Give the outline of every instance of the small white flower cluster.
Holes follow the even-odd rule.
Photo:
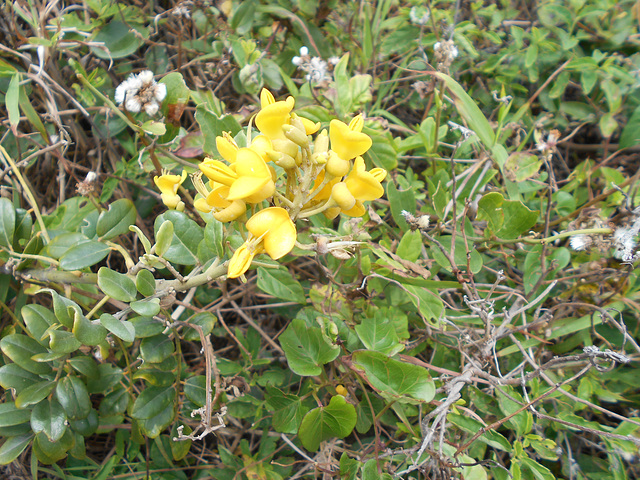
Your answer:
[[[637,257],[636,250],[637,243],[636,238],[640,232],[640,218],[636,217],[633,223],[625,227],[620,227],[615,230],[613,234],[614,248],[615,248],[614,257],[621,260],[624,263],[633,263]]]
[[[453,40],[447,40],[443,41],[434,43],[434,50],[435,58],[438,64],[439,68],[444,67],[448,68],[452,64],[454,59],[458,56],[459,52]]]
[[[160,104],[164,99],[167,93],[165,84],[158,84],[153,78],[153,72],[149,70],[145,70],[137,74],[132,74],[116,88],[114,99],[119,105],[123,105],[128,112],[137,113],[143,109],[150,116],[154,115],[158,112]]]
[[[636,250],[638,245],[636,238],[640,235],[640,207],[632,211],[633,216],[631,222],[627,223],[623,226],[619,226],[610,236],[603,239],[593,235],[583,234],[572,235],[569,240],[569,244],[572,249],[576,251],[583,251],[595,246],[602,250],[613,247],[614,251],[613,257],[620,260],[624,263],[633,263],[640,257]]]
[[[425,26],[430,18],[430,12],[427,8],[423,7],[419,7],[413,6],[410,11],[409,15],[411,23],[420,26]]]
[[[300,48],[300,55],[293,57],[292,62],[298,69],[306,72],[305,79],[313,84],[327,84],[332,80],[331,73],[334,66],[338,63],[339,59],[338,57],[332,57],[327,61],[326,61],[319,57],[310,57],[308,47],[304,46]]]
[[[189,20],[191,16],[189,6],[184,4],[182,4],[173,8],[171,12],[174,16],[179,17],[183,17]],[[187,3],[191,3],[189,2],[184,2]]]
[[[570,237],[569,242],[571,248],[576,251],[583,251],[589,248],[593,244],[593,240],[591,236],[583,234],[579,234]]]

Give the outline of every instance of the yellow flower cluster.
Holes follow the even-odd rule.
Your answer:
[[[332,120],[328,130],[318,131],[321,125],[292,113],[295,102],[292,96],[278,102],[267,89],[261,91],[261,109],[255,118],[255,125],[261,134],[251,140],[251,127],[248,133],[248,147],[239,147],[229,133],[215,139],[218,151],[224,161],[207,158],[199,165],[200,172],[192,175],[193,184],[199,194],[193,205],[199,211],[212,214],[220,222],[244,221],[249,210],[252,216],[245,222],[248,238],[229,261],[228,277],[235,278],[245,274],[256,254],[266,253],[275,261],[293,250],[297,237],[295,220],[321,213],[332,219],[341,213],[358,218],[366,213],[362,202],[379,199],[385,193],[381,183],[388,173],[380,167],[367,171],[362,156],[372,145],[372,139],[362,131],[365,121],[361,115],[355,116],[348,125],[338,120]],[[176,192],[187,174],[173,175],[165,172],[154,180],[162,194],[163,201],[170,208],[184,207]],[[284,175],[279,179],[273,164],[284,169]],[[209,180],[205,185],[202,174]]]

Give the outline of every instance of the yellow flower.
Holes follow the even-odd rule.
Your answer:
[[[216,146],[219,153],[223,159],[227,160],[230,164],[234,163],[236,159],[237,153],[239,149],[235,141],[229,132],[223,132],[223,135],[216,137]]]
[[[362,115],[357,115],[348,125],[340,121],[335,119],[330,122],[330,135],[331,148],[342,160],[349,160],[363,154],[371,147],[372,141],[370,137],[362,132],[364,121]]]
[[[179,186],[183,183],[187,176],[187,172],[183,170],[181,175],[171,175],[168,170],[163,170],[161,176],[155,176],[154,181],[161,193],[161,198],[164,204],[170,209],[175,209],[180,211],[184,210],[184,204],[177,193]]]
[[[281,258],[292,250],[297,237],[297,231],[287,211],[279,207],[269,207],[258,212],[249,219],[246,224],[249,235],[246,241],[234,254],[229,263],[228,278],[236,278],[242,275],[248,270],[255,255],[262,253],[266,253],[274,260]]]
[[[381,184],[387,174],[386,170],[379,168],[375,168],[368,172],[367,171],[362,157],[356,157],[353,168],[344,182],[340,182],[333,185],[331,193],[331,198],[340,209],[334,208],[328,209],[325,213],[329,218],[333,218],[341,212],[346,215],[354,217],[359,217],[365,214],[365,210],[362,202],[374,200],[380,198],[384,193],[384,189]]]
[[[258,203],[272,196],[276,190],[272,171],[267,165],[261,156],[252,149],[248,148],[240,148],[237,153],[235,163],[230,167],[219,161],[208,159],[200,164],[199,168],[209,179],[229,187],[227,200],[244,200],[250,203]]]
[[[276,101],[272,94],[268,90],[263,88],[261,92],[261,110],[257,115],[255,119],[256,126],[261,132],[272,140],[285,138],[282,128],[284,124],[289,124],[291,116],[291,112],[295,104],[294,98],[290,96],[284,101]]]
[[[231,201],[227,199],[229,188],[228,186],[214,183],[213,189],[209,191],[201,179],[202,173],[192,174],[192,181],[196,189],[203,198],[197,198],[194,202],[194,207],[199,211],[206,213],[212,213],[214,217],[221,222],[229,222],[238,218],[246,212],[246,203],[242,200],[235,200]]]

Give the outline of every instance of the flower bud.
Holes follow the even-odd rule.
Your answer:
[[[311,160],[313,164],[318,165],[324,165],[327,163],[328,159],[328,154],[325,152],[319,152],[317,153],[313,153],[311,157]]]
[[[174,233],[174,227],[173,223],[169,220],[165,220],[161,225],[156,236],[155,253],[157,256],[162,257],[169,247],[173,239]]]
[[[272,147],[274,151],[283,153],[289,156],[294,157],[298,154],[299,149],[298,145],[290,140],[286,139],[274,139],[272,142]]]
[[[324,153],[328,151],[329,145],[329,138],[326,128],[316,136],[314,144],[314,153]]]
[[[286,125],[285,123],[282,127],[284,133],[287,138],[296,144],[303,148],[307,148],[309,144],[309,139],[303,128],[302,130],[292,125]]]
[[[275,161],[276,165],[277,165],[285,169],[292,169],[296,167],[296,160],[290,155],[283,153],[281,153],[279,158]]]
[[[355,206],[356,200],[344,182],[340,182],[333,186],[332,190],[331,197],[342,210],[349,210]]]
[[[330,151],[328,160],[326,164],[325,169],[326,173],[334,177],[342,177],[346,175],[349,171],[350,165],[350,161],[341,159],[334,151]]]

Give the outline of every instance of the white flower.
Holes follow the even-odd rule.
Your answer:
[[[296,66],[300,66],[303,62],[302,58],[299,56],[294,56],[292,59],[292,64]]]
[[[444,41],[435,43],[433,48],[434,48],[435,57],[438,63],[444,64],[446,66],[450,66],[455,58],[457,58],[459,52],[453,40],[446,40]]]
[[[413,6],[410,11],[410,21],[414,24],[421,26],[426,25],[430,17],[430,13],[428,9],[424,8],[425,7],[420,8]]]
[[[613,233],[615,250],[614,257],[623,261],[624,262],[630,262],[634,260],[635,249],[637,244],[635,237],[637,236],[638,232],[634,225],[630,227],[620,227]]]
[[[582,251],[586,249],[590,246],[593,241],[590,236],[582,234],[578,234],[570,237],[569,242],[571,248],[576,251]]]
[[[114,99],[119,105],[123,105],[126,110],[133,113],[139,113],[143,108],[148,115],[154,115],[158,112],[160,104],[166,96],[167,92],[165,84],[158,84],[153,78],[153,73],[149,70],[145,70],[137,74],[132,74],[116,88]]]
[[[329,64],[335,66],[339,62],[340,58],[337,56],[333,56],[329,58],[328,61]]]
[[[305,57],[303,56],[308,56],[308,54],[309,52],[307,47],[305,46],[304,46],[300,48],[299,53],[300,51],[300,56]]]
[[[183,17],[189,19],[190,17],[190,11],[188,7],[183,5],[179,5],[172,10],[172,14],[179,17]]]

